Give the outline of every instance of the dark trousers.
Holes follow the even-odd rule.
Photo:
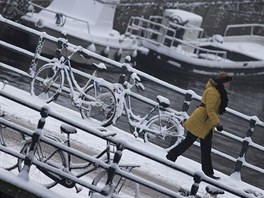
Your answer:
[[[210,133],[203,139],[200,138],[201,158],[202,169],[203,171],[206,175],[210,175],[214,174],[211,157],[212,139],[212,131],[210,131]],[[171,149],[168,153],[166,157],[170,160],[172,161],[176,161],[177,157],[183,154],[195,141],[198,137],[194,136],[193,134],[188,131],[186,136],[184,140],[179,144],[175,147]]]

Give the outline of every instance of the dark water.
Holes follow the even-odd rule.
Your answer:
[[[228,92],[230,101],[228,106],[232,109],[250,116],[258,116],[260,120],[264,121],[264,76],[260,77],[235,77]],[[194,91],[201,96],[205,85],[209,77],[190,73],[162,71],[158,69],[141,66],[138,69],[181,88]],[[170,99],[172,108],[176,110],[180,110],[185,97],[172,91],[153,82],[143,79],[143,83],[147,90],[139,93],[149,98],[154,100],[157,94],[163,95]],[[214,138],[214,148],[235,158],[239,156],[241,148],[241,143],[226,137],[220,134],[216,134]],[[31,63],[31,59],[9,50],[0,47],[0,61],[11,65],[24,71],[28,71],[29,66]],[[221,117],[225,130],[240,137],[244,138],[248,129],[249,123],[227,113]],[[0,68],[0,81],[7,80],[10,84],[26,91],[30,91],[30,79],[2,68]],[[263,178],[264,175],[254,171],[251,171],[244,167],[242,170],[242,180],[264,189]],[[213,160],[214,168],[229,175],[233,173],[235,165],[236,164],[213,154]],[[263,152],[250,148],[246,157],[247,162],[259,167],[264,168],[264,157]],[[256,143],[264,147],[264,130],[257,126],[251,139]],[[117,82],[120,73],[109,70],[98,75],[111,82]],[[200,162],[200,151],[196,146],[192,146],[184,155],[197,161]],[[70,108],[75,109],[72,105],[69,98],[61,96],[57,102]],[[125,117],[123,117],[117,122],[117,126],[125,130],[129,131],[129,126]],[[133,106],[139,114],[146,112],[149,109],[144,104],[136,103]],[[86,66],[75,64],[73,67],[89,73],[92,71]],[[197,105],[197,102],[192,102],[188,113],[190,114]],[[76,78],[82,84],[83,78]],[[21,45],[25,46],[28,44],[23,41]],[[40,61],[38,66],[43,65]]]

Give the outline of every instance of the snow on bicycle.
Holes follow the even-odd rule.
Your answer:
[[[181,124],[185,117],[179,113],[170,112],[168,108],[170,104],[170,100],[160,95],[156,97],[157,102],[155,106],[148,112],[142,117],[134,113],[132,107],[131,97],[132,93],[131,89],[136,86],[138,89],[145,90],[145,88],[141,81],[140,77],[134,72],[131,72],[129,64],[124,64],[122,68],[123,72],[120,77],[119,82],[115,86],[114,93],[117,101],[115,115],[105,125],[115,124],[118,119],[124,114],[126,116],[132,132],[135,137],[141,136],[145,142],[150,142],[158,145],[164,148],[167,148],[181,141],[184,135],[184,130]]]
[[[115,104],[116,102],[114,94],[112,90],[111,84],[103,79],[97,77],[97,71],[106,69],[106,66],[102,63],[96,64],[95,62],[92,66],[94,71],[87,80],[84,86],[81,86],[77,81],[73,72],[71,64],[71,57],[78,52],[83,58],[87,58],[87,55],[83,52],[81,47],[72,48],[68,46],[67,41],[61,40],[59,46],[56,51],[56,56],[52,60],[52,61],[40,67],[36,72],[31,82],[31,94],[38,97],[48,103],[52,101],[56,101],[60,94],[64,91],[69,93],[73,105],[78,108],[81,114],[82,118],[86,119],[91,118],[98,120],[101,124],[103,126],[111,119],[114,114],[116,105]],[[61,55],[63,50],[68,50],[70,53],[70,55],[65,57]]]

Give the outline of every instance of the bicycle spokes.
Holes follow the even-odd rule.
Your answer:
[[[63,78],[59,69],[55,67],[53,63],[48,63],[39,69],[36,74],[31,83],[31,94],[37,96],[41,99],[47,102],[50,102],[58,97],[62,89],[63,83]]]
[[[100,85],[100,90],[99,92],[95,86],[91,86],[86,90],[85,95],[81,96],[82,101],[80,105],[80,110],[83,118],[93,118],[101,122],[102,124],[100,125],[105,126],[111,124],[113,118],[115,113],[116,105],[116,101],[115,97],[113,93],[108,87]]]
[[[167,148],[171,146],[176,141],[183,136],[183,132],[182,127],[178,121],[173,119],[172,119],[170,114],[163,114],[161,117],[157,116],[152,118],[146,126],[150,129],[147,131],[145,131],[144,138],[145,142],[150,142],[160,146],[164,148]]]

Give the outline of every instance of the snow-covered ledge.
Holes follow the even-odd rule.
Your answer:
[[[8,171],[1,168],[0,169],[0,180],[1,192],[12,197],[28,198],[33,197],[57,198],[62,198],[62,196],[46,188],[45,187],[34,182],[27,181],[24,179]]]

